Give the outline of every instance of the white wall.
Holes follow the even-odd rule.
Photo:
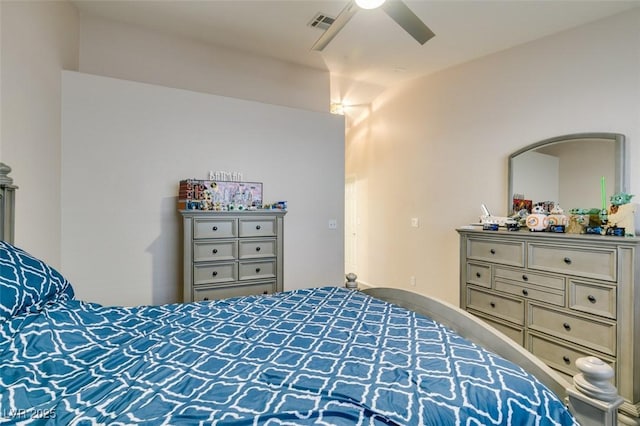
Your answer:
[[[2,48],[1,50],[2,44],[3,35],[2,27],[3,29],[2,22],[2,12],[3,8],[0,3],[0,160],[2,157],[2,121],[3,123],[2,114],[2,73],[3,75],[2,68],[3,70],[2,61]]]
[[[1,1],[1,83],[2,89],[0,117],[2,122],[0,141],[2,147],[0,160],[13,168],[11,175],[19,188],[16,194],[16,244],[43,258],[55,266],[60,266],[60,198],[61,126],[60,94],[61,88],[60,73],[62,69],[78,69],[78,15],[76,10],[69,2],[35,1]]]
[[[80,24],[80,58],[79,71],[94,74],[179,88],[324,112],[329,111],[329,73],[269,58],[252,55],[211,45],[184,37],[180,37],[100,18],[83,15]]]
[[[60,266],[61,227],[60,180],[61,166],[60,73],[63,69],[76,70],[139,81],[319,111],[327,111],[329,103],[329,74],[325,72],[231,51],[183,38],[137,28],[105,20],[78,15],[77,9],[68,1],[6,1],[0,1],[1,56],[0,61],[1,110],[0,115],[0,160],[13,168],[12,176],[19,187],[16,205],[16,243],[56,266]]]
[[[374,285],[409,286],[409,276],[416,276],[416,290],[459,303],[459,240],[454,228],[477,220],[483,202],[496,214],[507,212],[507,162],[509,154],[531,143],[558,135],[585,132],[618,132],[626,135],[630,147],[631,193],[640,194],[640,9],[632,11],[489,56],[406,84],[379,97],[374,104],[370,116],[347,131],[346,173],[356,177],[359,216],[358,235],[358,273],[362,280]],[[421,228],[410,228],[410,217],[420,218]]]
[[[285,216],[284,249],[284,288],[289,289],[323,285],[342,285],[344,254],[344,121],[339,116],[79,73],[64,72],[63,79],[62,202],[62,265],[66,276],[73,282],[79,298],[107,304],[142,304],[175,302],[181,299],[182,265],[181,222],[176,199],[179,180],[192,177],[205,178],[209,170],[230,170],[243,172],[245,180],[264,182],[264,201],[288,200],[290,212]],[[328,230],[329,219],[338,219],[338,230]]]

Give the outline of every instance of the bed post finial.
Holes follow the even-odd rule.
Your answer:
[[[15,190],[17,186],[13,185],[13,179],[7,175],[12,171],[10,167],[0,161],[0,240],[12,243],[14,242],[14,222],[15,200]]]
[[[7,175],[12,171],[10,167],[4,163],[0,162],[0,187],[3,186],[7,185],[8,186],[13,184],[13,179]]]
[[[356,290],[358,289],[357,282],[357,275],[354,273],[347,273],[346,276],[347,281],[344,286],[348,289]]]
[[[575,364],[580,372],[574,376],[574,386],[567,389],[569,403],[576,418],[582,426],[617,426],[617,409],[623,402],[623,398],[618,395],[616,387],[609,381],[615,376],[612,367],[596,357],[590,356],[577,359]]]

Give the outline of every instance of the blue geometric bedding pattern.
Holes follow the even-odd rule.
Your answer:
[[[328,287],[293,291],[267,296],[250,296],[219,301],[140,307],[106,307],[74,300],[57,300],[44,305],[39,312],[25,311],[0,324],[0,424],[27,421],[55,424],[129,424],[296,425],[575,425],[574,419],[553,393],[520,368],[466,340],[428,318],[360,293],[340,288]]]
[[[73,298],[74,294],[70,283],[55,269],[24,251],[0,240],[0,322],[11,318],[15,315],[29,311],[38,312],[46,304],[60,300]]]

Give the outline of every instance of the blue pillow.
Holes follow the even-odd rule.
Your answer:
[[[72,299],[74,294],[71,284],[56,270],[22,250],[4,241],[0,241],[0,323],[17,315],[27,312],[38,312],[48,303],[64,300]]]

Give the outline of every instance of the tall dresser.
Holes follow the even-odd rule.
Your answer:
[[[461,254],[460,275],[460,303],[462,308],[481,318],[526,348],[569,380],[578,372],[573,361],[580,357],[594,355],[609,363],[616,373],[615,384],[625,401],[620,410],[620,421],[628,424],[640,425],[640,238],[634,238],[521,231],[484,231],[480,228],[459,229]]]
[[[283,290],[283,222],[286,211],[278,210],[263,210],[236,212],[220,212],[196,210],[180,210],[183,220],[184,252],[184,302],[220,299],[224,298],[257,294],[269,294]]]

